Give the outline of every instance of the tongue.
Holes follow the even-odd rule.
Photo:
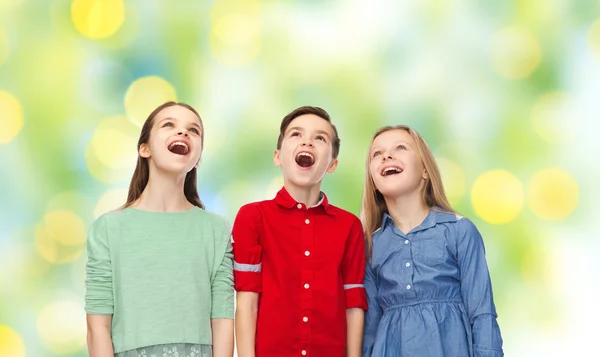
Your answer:
[[[179,155],[183,155],[187,154],[187,148],[186,148],[182,145],[174,145],[168,149],[174,153]]]
[[[301,155],[296,158],[296,160],[297,164],[302,167],[309,167],[313,165],[313,160],[309,156]]]

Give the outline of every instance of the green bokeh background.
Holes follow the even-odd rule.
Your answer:
[[[98,215],[121,204],[133,168],[140,117],[168,98],[192,104],[202,115],[206,130],[206,145],[199,173],[200,196],[208,208],[232,220],[242,203],[272,197],[281,183],[280,171],[271,161],[281,118],[300,105],[322,106],[331,114],[342,139],[339,170],[325,178],[323,188],[334,204],[359,214],[366,154],[373,131],[384,125],[409,124],[427,139],[439,162],[453,207],[476,223],[484,236],[506,356],[583,356],[594,355],[599,296],[598,192],[600,142],[597,137],[600,108],[600,2],[588,0],[470,1],[465,0],[291,1],[222,0],[213,1],[55,0],[0,0],[0,357],[86,356],[84,307],[85,231]]]

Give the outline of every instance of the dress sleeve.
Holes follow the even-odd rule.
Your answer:
[[[470,319],[475,357],[503,357],[502,339],[497,319],[496,309],[493,300],[491,281],[486,261],[484,244],[481,235],[473,223],[465,218],[461,218],[458,223],[458,260],[461,277],[461,291],[462,299]]]

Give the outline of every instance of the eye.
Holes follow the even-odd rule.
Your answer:
[[[382,152],[380,151],[375,151],[372,155],[373,158],[378,156],[381,155]]]
[[[164,127],[172,127],[174,126],[172,122],[166,122],[161,126]]]
[[[320,135],[316,136],[317,141],[318,140],[321,140],[325,142],[327,141],[325,137],[321,135]]]
[[[397,150],[406,150],[406,146],[405,146],[401,144],[401,146],[400,144],[397,148]]]
[[[190,131],[196,134],[197,135],[201,134],[200,133],[198,129],[194,127],[189,130]]]
[[[298,136],[301,134],[297,131],[293,131],[292,133],[291,131],[290,137]]]

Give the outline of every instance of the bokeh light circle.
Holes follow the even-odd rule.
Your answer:
[[[567,218],[577,207],[579,200],[579,189],[577,181],[567,172],[559,168],[548,168],[535,173],[530,180],[527,187],[527,198],[528,204],[532,211],[539,217],[546,220],[561,220]]]
[[[487,222],[494,224],[501,224],[509,222],[516,218],[522,209],[523,201],[523,188],[519,179],[509,172],[504,170],[492,170],[485,173],[478,177],[473,185],[471,192],[471,198],[473,207],[477,215]]]

